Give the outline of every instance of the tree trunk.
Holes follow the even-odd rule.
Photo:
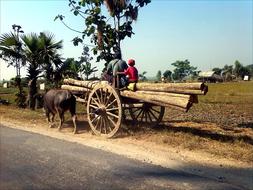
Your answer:
[[[34,110],[35,109],[36,101],[35,95],[37,94],[37,85],[36,87],[37,78],[33,78],[35,79],[30,80],[28,86],[28,92],[29,96],[28,94],[29,98],[28,96],[29,100],[29,104],[28,104],[30,109]]]

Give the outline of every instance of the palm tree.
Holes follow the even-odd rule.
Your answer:
[[[39,34],[41,35],[34,34],[36,33],[30,33],[32,34],[24,35],[21,37],[24,43],[24,53],[26,60],[28,64],[28,76],[27,74],[29,81],[29,107],[32,109],[36,108],[35,107],[35,96],[37,93],[37,89],[36,84],[37,80],[41,73],[45,70],[45,77],[48,81],[53,80],[53,76],[52,75],[54,68],[55,67],[59,67],[57,66],[61,63],[61,59],[60,56],[57,52],[58,50],[62,48],[62,41],[56,42],[54,42],[52,34],[42,33]]]
[[[28,97],[29,105],[28,105],[30,109],[35,109],[35,97],[34,97],[37,92],[37,85],[36,87],[37,80],[41,71],[42,71],[40,66],[42,65],[43,61],[41,54],[42,50],[43,52],[43,47],[39,38],[37,34],[33,33],[27,35],[25,35],[21,37],[24,43],[24,53],[26,60],[27,64],[28,62],[28,67],[27,72],[28,70],[28,74],[27,76],[29,81],[28,86]]]
[[[11,32],[10,33],[6,33],[0,36],[0,49],[1,53],[0,54],[2,59],[8,62],[9,65],[13,65],[15,67],[17,66],[17,62],[21,60],[22,59],[22,55],[20,51],[22,46],[22,43],[19,41],[18,36]],[[17,74],[18,76],[18,73]]]
[[[16,69],[16,79],[15,77],[16,86],[18,87],[19,91],[16,95],[16,99],[15,100],[19,108],[20,107],[25,107],[25,93],[21,84],[20,73],[20,68],[22,64],[23,66],[25,62],[24,61],[22,51],[22,44],[19,39],[19,31],[18,29],[18,32],[14,33],[10,32],[11,33],[6,33],[0,36],[0,57],[8,63],[8,65],[11,65],[15,67]],[[22,28],[19,25],[19,29]]]
[[[42,32],[41,34],[40,32],[39,38],[41,42],[41,44],[44,48],[42,55],[43,59],[42,67],[43,67],[45,79],[48,84],[52,82],[54,78],[54,72],[62,63],[61,57],[59,53],[58,55],[58,50],[62,49],[62,40],[58,42],[55,42],[53,34],[48,32]]]

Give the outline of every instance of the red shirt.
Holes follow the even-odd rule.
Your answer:
[[[129,82],[137,82],[138,80],[138,71],[134,66],[130,66],[126,69],[124,73],[129,77]]]

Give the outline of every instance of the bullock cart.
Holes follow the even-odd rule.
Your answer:
[[[190,109],[194,103],[198,103],[198,95],[205,95],[209,88],[203,83],[137,83],[130,88],[131,90],[126,88],[120,89],[111,85],[105,81],[85,81],[70,79],[64,79],[64,83],[61,88],[69,90],[76,94],[77,101],[82,102],[87,105],[87,118],[92,131],[97,135],[109,138],[115,135],[119,129],[124,118],[128,115],[135,122],[139,122],[152,125],[155,125],[162,121],[166,107],[170,107],[186,111]],[[129,114],[125,114],[128,110]]]

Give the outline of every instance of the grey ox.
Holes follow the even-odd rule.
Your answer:
[[[48,121],[50,124],[51,122],[50,127],[52,127],[52,124],[54,121],[55,114],[59,113],[58,114],[60,119],[60,123],[58,127],[58,130],[60,130],[64,121],[64,113],[68,110],[70,111],[72,118],[74,127],[74,131],[72,132],[76,133],[77,132],[76,125],[76,121],[75,123],[76,117],[76,99],[70,91],[66,90],[62,90],[58,89],[59,90],[53,89],[51,89],[45,94],[43,98],[44,100],[44,107]],[[52,120],[50,120],[50,114],[52,114]]]

